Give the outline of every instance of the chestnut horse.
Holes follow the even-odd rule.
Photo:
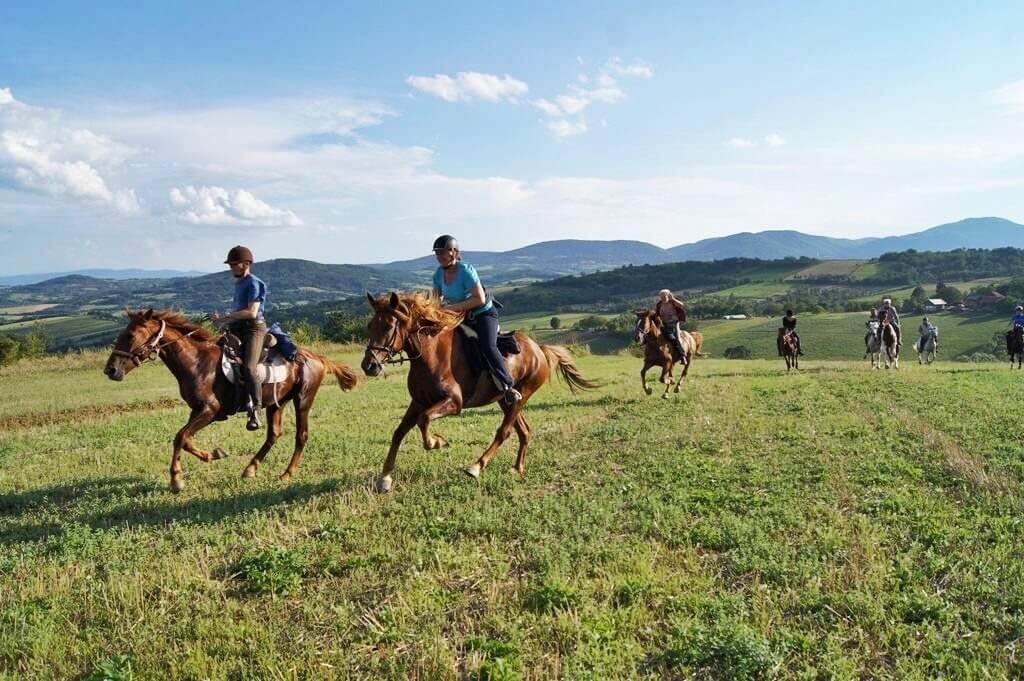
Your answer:
[[[182,448],[206,463],[228,456],[219,447],[210,452],[200,449],[192,439],[195,434],[215,420],[222,420],[235,411],[237,389],[224,376],[220,366],[222,352],[213,334],[174,311],[128,312],[129,323],[119,337],[103,371],[111,380],[122,381],[128,372],[149,360],[161,359],[178,381],[181,396],[191,409],[188,421],[175,436],[170,471],[170,490],[176,494],[183,489],[181,454]],[[263,386],[263,402],[266,406],[267,426],[266,440],[244,470],[243,477],[253,477],[268,452],[282,434],[283,403],[291,399],[296,411],[297,429],[292,459],[279,479],[287,480],[297,472],[308,437],[309,411],[322,381],[329,371],[335,376],[342,390],[349,390],[356,386],[357,376],[351,368],[301,348],[295,360],[288,363],[288,375],[282,383]]]
[[[667,399],[669,391],[673,385],[673,368],[677,361],[672,343],[665,334],[660,317],[652,310],[634,310],[637,320],[634,330],[634,341],[644,345],[644,363],[640,373],[644,392],[648,395],[652,394],[652,389],[647,385],[646,374],[649,369],[655,366],[662,367],[662,372],[659,381],[665,384],[665,390],[661,397]],[[690,362],[699,354],[699,347],[693,335],[681,329],[680,334],[680,342],[687,356],[679,379],[675,384],[674,392],[679,393],[683,381],[688,374]]]
[[[799,349],[797,343],[796,337],[792,331],[787,329],[779,329],[782,333],[781,338],[781,345],[783,356],[785,360],[787,368],[787,372],[794,368],[799,370]]]
[[[416,294],[392,294],[378,299],[366,294],[374,313],[369,325],[369,340],[361,366],[368,376],[377,376],[384,372],[384,364],[410,361],[407,385],[411,401],[393,436],[376,488],[381,494],[390,491],[393,484],[392,476],[399,447],[406,434],[415,424],[420,428],[424,448],[430,450],[448,446],[446,439],[429,433],[431,421],[445,416],[459,414],[463,409],[484,406],[497,401],[501,394],[487,371],[474,370],[467,356],[466,340],[458,328],[462,315],[445,310],[437,298]],[[514,428],[518,436],[519,446],[515,469],[521,476],[525,474],[527,449],[530,441],[530,428],[522,412],[532,395],[544,385],[553,371],[558,370],[572,391],[593,389],[600,386],[582,376],[565,347],[539,344],[526,335],[517,333],[515,337],[521,349],[520,353],[506,357],[507,368],[523,398],[511,405],[498,401],[504,416],[491,443],[476,462],[464,471],[470,476],[478,478]]]

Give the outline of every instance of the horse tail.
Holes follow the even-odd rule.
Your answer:
[[[345,364],[340,362],[335,362],[326,358],[322,358],[325,368],[335,376],[341,389],[345,391],[351,390],[356,387],[359,378],[352,368]]]
[[[580,390],[592,390],[602,387],[599,383],[586,379],[576,366],[572,355],[568,349],[563,346],[539,344],[545,356],[552,372],[558,370],[572,392]]]
[[[689,332],[694,341],[694,355],[697,357],[707,357],[708,355],[702,352],[703,341],[703,337],[701,333],[697,332]]]

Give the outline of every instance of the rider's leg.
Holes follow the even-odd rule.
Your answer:
[[[778,357],[783,355],[782,349],[782,345],[783,331],[780,329],[777,335],[777,345]]]
[[[678,322],[674,324],[675,330],[672,340],[674,346],[679,356],[679,360],[683,365],[687,364],[687,360],[686,353],[682,345],[679,330],[680,332]]]
[[[470,323],[478,336],[481,352],[485,362],[491,374],[502,386],[505,400],[510,403],[522,399],[522,395],[515,388],[515,381],[509,373],[503,357],[497,348],[497,337],[499,321],[496,311],[492,309],[475,317]]]
[[[261,427],[258,415],[262,408],[262,386],[258,377],[258,366],[264,338],[266,334],[266,326],[264,322],[252,320],[238,325],[237,332],[242,342],[242,374],[251,402],[251,406],[247,423],[247,429],[255,430]]]
[[[797,347],[797,355],[803,355],[802,347],[799,335],[794,331],[792,333],[796,341]]]

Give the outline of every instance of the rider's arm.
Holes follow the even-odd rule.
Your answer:
[[[482,284],[478,282],[471,291],[470,297],[463,301],[444,305],[446,309],[457,312],[465,312],[483,305],[486,301],[486,296],[484,292]]]
[[[229,313],[224,316],[224,319],[235,320],[250,320],[257,319],[259,314],[260,301],[254,301],[246,308]]]

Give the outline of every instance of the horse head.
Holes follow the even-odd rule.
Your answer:
[[[392,292],[389,297],[377,299],[367,292],[367,299],[374,313],[368,325],[369,337],[361,367],[368,376],[377,376],[384,372],[384,364],[403,351],[411,326],[411,319],[407,308],[402,302],[397,293]]]
[[[634,329],[634,341],[637,343],[644,343],[648,334],[651,332],[653,326],[650,311],[646,310],[634,310],[634,313],[637,318]]]
[[[159,347],[166,325],[164,321],[156,317],[153,310],[131,312],[125,308],[130,322],[117,338],[114,348],[104,367],[104,373],[110,380],[122,381],[126,374],[149,359],[155,359],[160,352]]]

